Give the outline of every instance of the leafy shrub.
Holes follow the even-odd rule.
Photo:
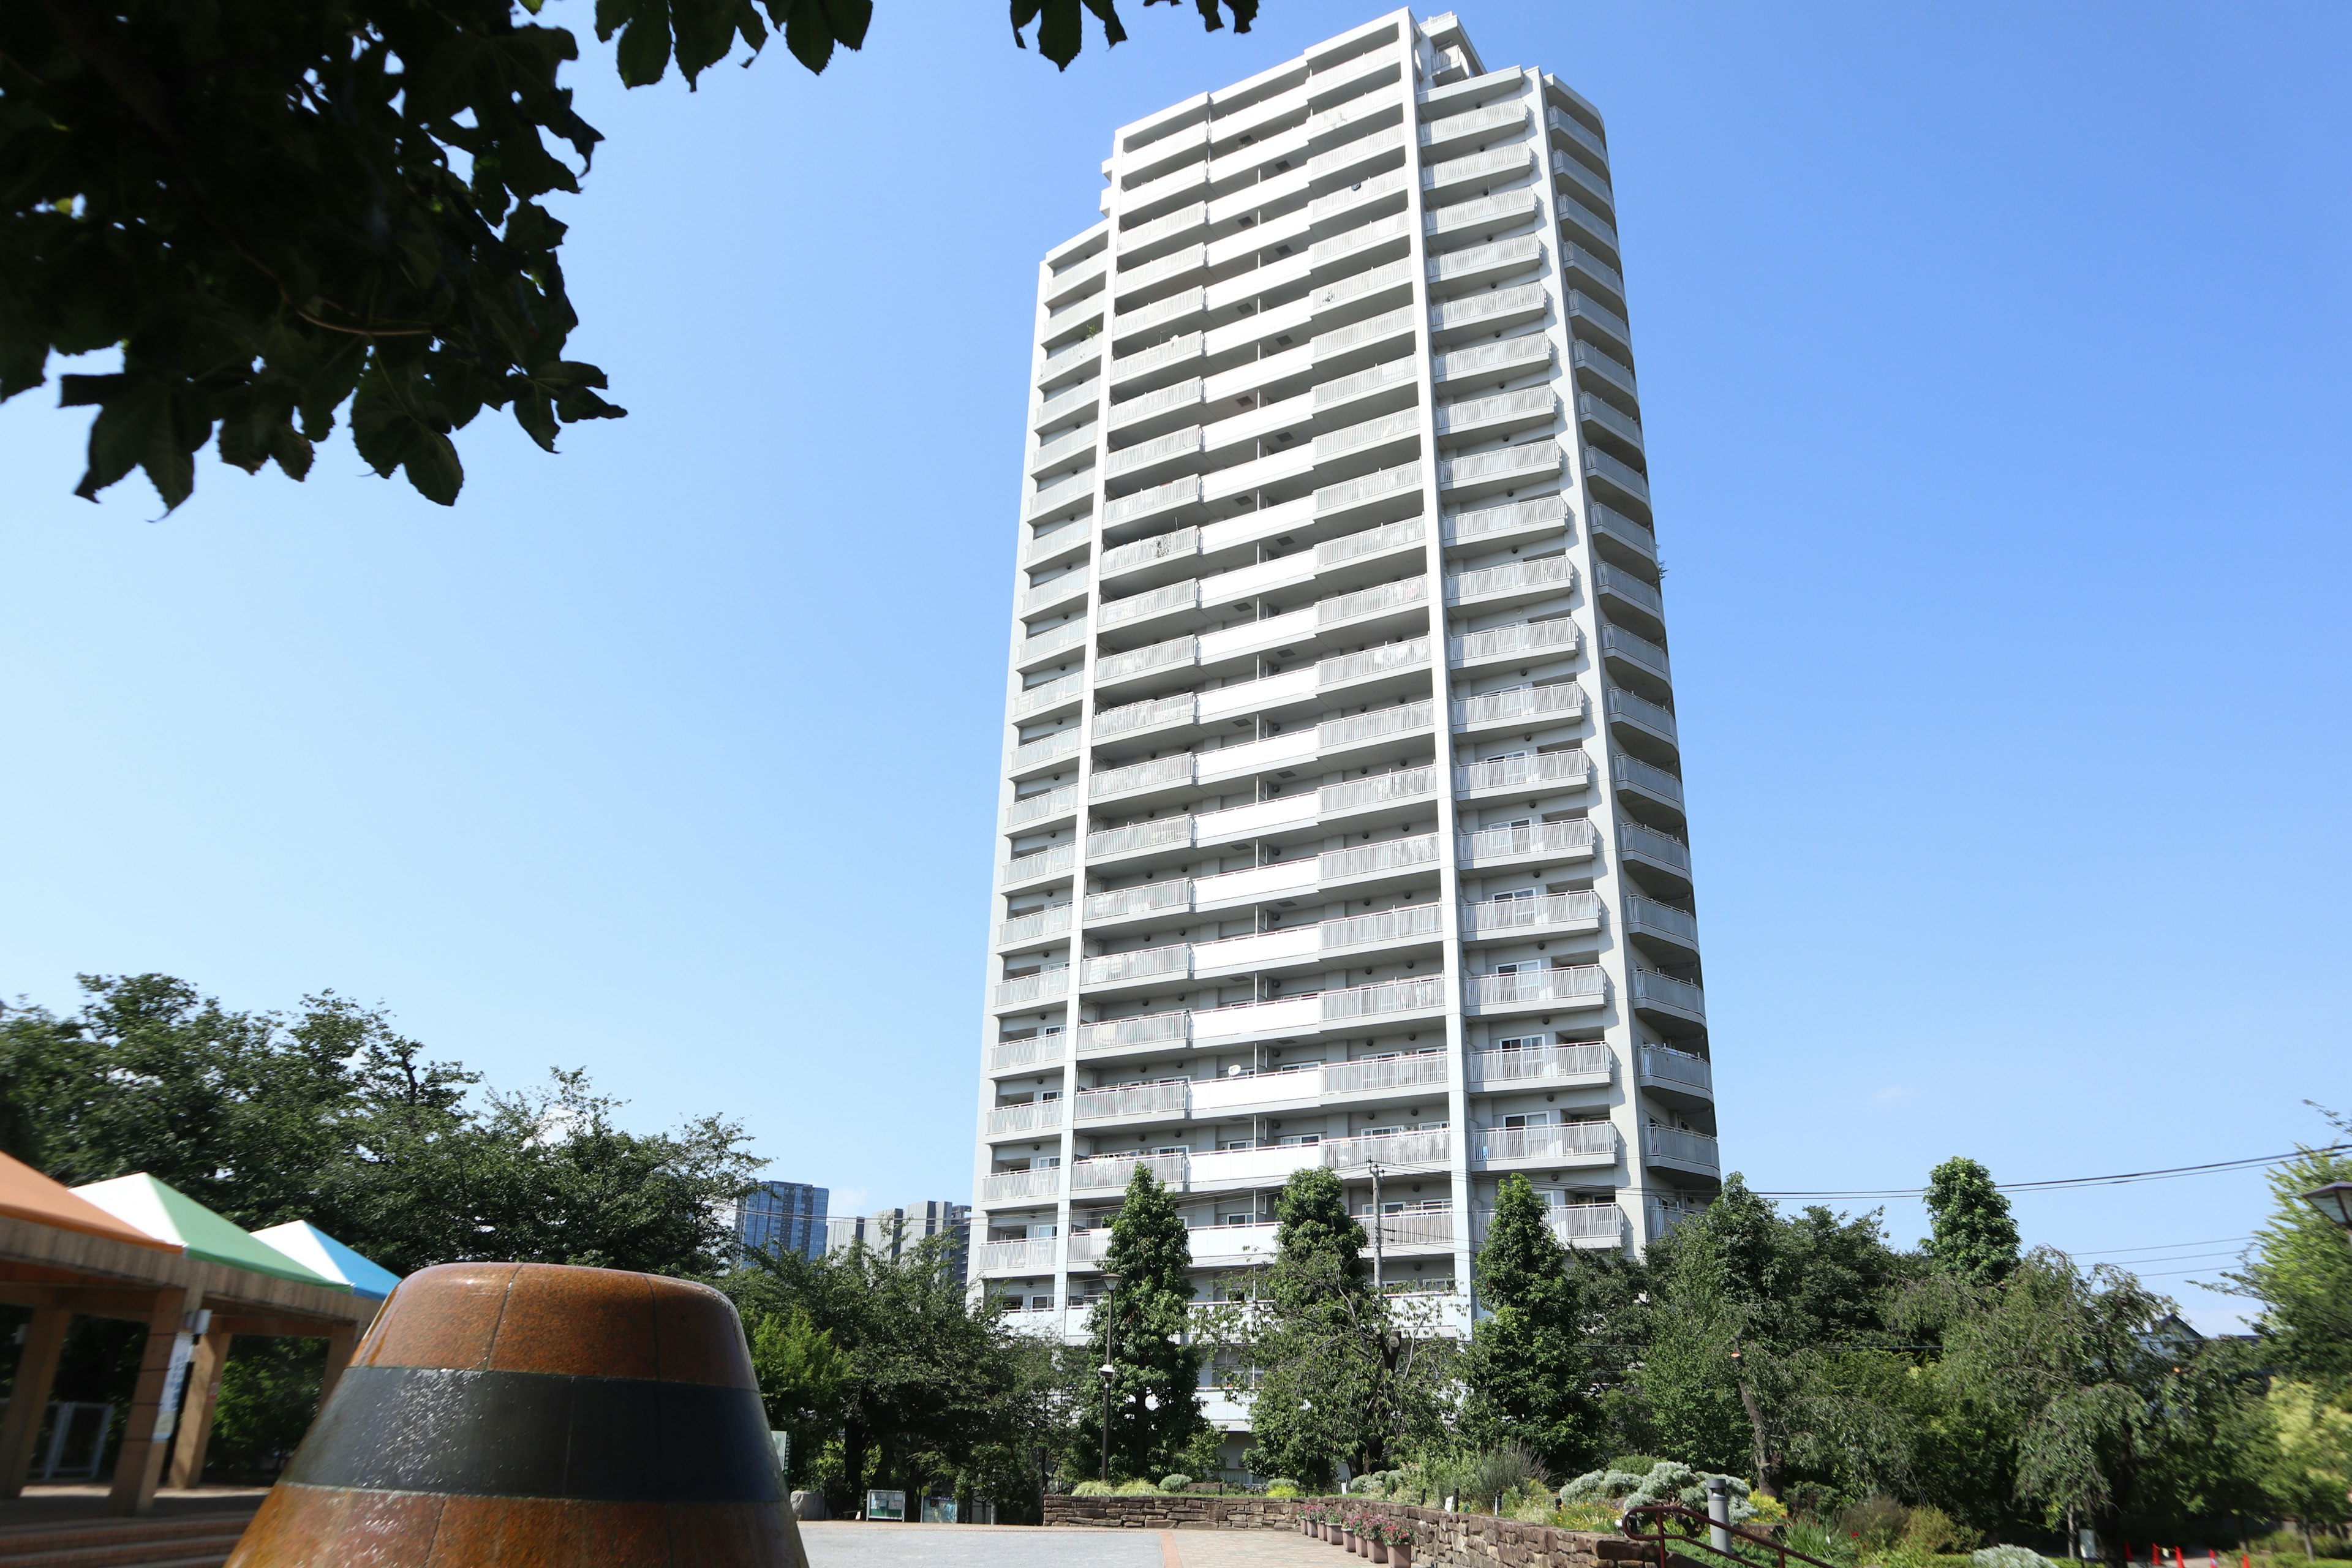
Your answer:
[[[2025,1547],[2009,1544],[2000,1544],[1974,1551],[1970,1558],[1973,1568],[2051,1568],[2050,1564],[2039,1554]]]
[[[1148,1479],[1137,1479],[1118,1483],[1112,1495],[1124,1496],[1143,1496],[1159,1495],[1160,1489]]]
[[[1849,1537],[1840,1534],[1816,1520],[1801,1519],[1791,1522],[1783,1531],[1780,1540],[1790,1551],[1831,1563],[1850,1564],[1855,1561],[1854,1543]]]
[[[1528,1482],[1541,1484],[1545,1479],[1542,1466],[1532,1451],[1520,1442],[1513,1441],[1476,1454],[1467,1465],[1460,1494],[1465,1505],[1474,1502],[1483,1508],[1516,1493]]]
[[[1634,1455],[1622,1457],[1610,1460],[1604,1469],[1608,1471],[1629,1472],[1636,1476],[1645,1476],[1663,1461],[1654,1457]]]
[[[1577,1478],[1560,1489],[1559,1500],[1563,1508],[1613,1500],[1620,1511],[1654,1503],[1675,1504],[1705,1512],[1707,1502],[1707,1482],[1717,1479],[1725,1480],[1730,1494],[1729,1522],[1742,1526],[1756,1517],[1758,1510],[1750,1499],[1750,1487],[1744,1479],[1694,1471],[1690,1467],[1671,1461],[1659,1461],[1644,1474],[1613,1468]]]
[[[1903,1533],[1902,1543],[1908,1551],[1928,1555],[1969,1552],[1976,1546],[1979,1537],[1962,1527],[1941,1510],[1930,1505],[1922,1505],[1912,1510]]]
[[[1852,1539],[1858,1539],[1865,1547],[1881,1551],[1892,1547],[1904,1536],[1912,1511],[1890,1497],[1876,1495],[1863,1499],[1841,1510],[1833,1522],[1837,1531]],[[1979,1568],[2032,1568],[2032,1564],[1984,1564]]]
[[[1748,1512],[1743,1522],[1746,1528],[1759,1531],[1768,1531],[1785,1526],[1790,1520],[1790,1511],[1778,1499],[1752,1492],[1746,1498]]]
[[[1549,1521],[1555,1527],[1574,1531],[1611,1533],[1615,1531],[1621,1514],[1612,1501],[1605,1499],[1581,1499],[1561,1504]]]
[[[1272,1478],[1267,1483],[1265,1495],[1270,1498],[1282,1498],[1296,1499],[1302,1495],[1300,1487],[1296,1480],[1288,1478]]]
[[[1183,1492],[1193,1484],[1193,1477],[1179,1472],[1164,1476],[1159,1484],[1161,1491],[1171,1494]]]
[[[1098,1479],[1087,1479],[1078,1482],[1072,1489],[1072,1495],[1085,1497],[1116,1495],[1114,1487]]]

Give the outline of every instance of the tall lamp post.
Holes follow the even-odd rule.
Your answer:
[[[1105,1339],[1104,1361],[1098,1371],[1103,1394],[1101,1458],[1100,1479],[1108,1486],[1109,1479],[1110,1431],[1113,1388],[1117,1376],[1114,1350],[1117,1275],[1106,1273],[1107,1291],[1104,1317]]]
[[[2335,1182],[2302,1194],[2304,1199],[2334,1223],[2345,1229],[2347,1242],[2352,1244],[2352,1182]]]
[[[1370,1229],[1374,1253],[1374,1293],[1376,1298],[1384,1294],[1383,1275],[1383,1245],[1384,1217],[1381,1207],[1381,1165],[1377,1161],[1370,1163],[1369,1169],[1372,1185],[1371,1219]]]

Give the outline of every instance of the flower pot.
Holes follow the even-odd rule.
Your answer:
[[[1390,1561],[1393,1568],[1411,1568],[1412,1546],[1409,1541],[1400,1541],[1390,1545]]]
[[[1390,1546],[1385,1542],[1373,1541],[1370,1547],[1370,1561],[1376,1563],[1387,1563],[1390,1560]]]

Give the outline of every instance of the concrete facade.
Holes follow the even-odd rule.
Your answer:
[[[1605,129],[1596,108],[1541,69],[1486,68],[1455,18],[1397,12],[1116,132],[1097,223],[1041,264],[980,1066],[972,1279],[1029,1328],[1081,1331],[1112,1214],[1138,1161],[1171,1185],[1192,1227],[1202,1295],[1244,1294],[1274,1247],[1272,1196],[1295,1168],[1332,1168],[1379,1241],[1385,1284],[1437,1299],[1451,1321],[1468,1323],[1470,1262],[1502,1176],[1523,1171],[1548,1197],[1557,1235],[1577,1247],[1639,1249],[1717,1188],[1714,1101],[1668,644]]]

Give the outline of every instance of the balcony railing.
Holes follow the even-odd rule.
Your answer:
[[[1079,749],[1082,735],[1072,727],[1013,747],[1010,766],[1015,772],[1024,772],[1075,755]]]
[[[1463,933],[1466,937],[1512,930],[1573,925],[1590,926],[1601,920],[1601,905],[1597,892],[1573,891],[1468,902],[1463,904]]]
[[[1675,837],[1631,822],[1621,824],[1620,845],[1622,852],[1665,867],[1687,876],[1691,868],[1688,846]]]
[[[1601,644],[1604,654],[1622,659],[1663,680],[1671,680],[1671,668],[1667,650],[1663,647],[1611,622],[1603,622],[1601,628]]]
[[[1082,984],[1097,985],[1161,977],[1190,978],[1192,948],[1187,943],[1177,944],[1092,956],[1082,959]]]
[[[1641,1053],[1641,1069],[1644,1078],[1694,1089],[1712,1094],[1711,1063],[1706,1057],[1661,1047],[1644,1046]]]
[[[1670,742],[1678,742],[1678,733],[1673,710],[1616,686],[1607,690],[1608,717],[1613,721],[1629,722],[1649,731]]]
[[[1002,921],[997,927],[997,945],[1001,947],[1044,939],[1065,933],[1070,929],[1072,908],[1068,903],[1060,903]]]
[[[1318,687],[1344,683],[1398,669],[1411,668],[1428,662],[1431,651],[1430,639],[1425,636],[1319,660],[1315,668]]]
[[[1424,168],[1422,178],[1425,189],[1486,180],[1491,184],[1498,177],[1524,173],[1533,163],[1535,148],[1521,143],[1447,160]]]
[[[1412,309],[1407,306],[1313,337],[1311,345],[1312,358],[1318,361],[1381,341],[1412,333],[1415,326]]]
[[[1499,319],[1548,311],[1549,293],[1540,284],[1528,284],[1472,295],[1430,307],[1430,323],[1433,331],[1443,331],[1492,322]],[[1546,404],[1550,402],[1549,387],[1527,389],[1545,395]],[[1437,427],[1442,431],[1450,427],[1442,422]]]
[[[1465,979],[1470,1005],[1481,1007],[1524,1004],[1588,1005],[1606,997],[1606,977],[1599,965],[1582,964],[1504,973],[1472,975]]]
[[[1322,1064],[1321,1090],[1326,1095],[1381,1091],[1426,1086],[1442,1087],[1446,1083],[1447,1055],[1439,1049]]]
[[[1314,444],[1314,458],[1317,463],[1329,462],[1359,449],[1375,447],[1418,437],[1419,410],[1407,409],[1317,436]]]
[[[1090,862],[1160,847],[1190,847],[1193,839],[1193,820],[1188,816],[1174,816],[1089,832],[1087,840],[1087,854]]]
[[[1086,918],[1090,921],[1118,919],[1164,910],[1186,909],[1191,905],[1192,884],[1189,879],[1179,878],[1137,887],[1089,894],[1085,899]]]
[[[1317,568],[1328,569],[1349,560],[1423,542],[1427,531],[1422,519],[1413,518],[1325,542],[1317,546]]]
[[[1011,717],[1020,720],[1082,695],[1084,689],[1084,673],[1075,671],[1023,690],[1013,700]]]
[[[1586,447],[1584,453],[1584,470],[1587,478],[1603,480],[1646,507],[1651,503],[1646,477],[1638,470],[1595,447]]]
[[[1385,1168],[1394,1166],[1443,1164],[1451,1160],[1452,1142],[1449,1130],[1432,1130],[1376,1133],[1324,1141],[1319,1146],[1321,1163],[1327,1169],[1349,1171],[1378,1163]]]
[[[1194,780],[1196,758],[1189,752],[1118,768],[1096,771],[1088,776],[1089,799],[1099,799],[1155,788],[1186,784]]]
[[[1472,1089],[1505,1084],[1579,1079],[1606,1081],[1612,1077],[1612,1058],[1604,1042],[1588,1042],[1507,1047],[1473,1051],[1466,1056]]]
[[[1079,1024],[1077,1049],[1080,1054],[1148,1045],[1181,1043],[1190,1038],[1191,1012],[1175,1011]]]
[[[1548,130],[1586,149],[1605,164],[1608,158],[1606,144],[1599,135],[1558,108],[1547,108],[1545,123]]]
[[[1465,543],[1493,536],[1512,534],[1529,529],[1558,526],[1565,522],[1566,511],[1564,499],[1556,494],[1479,510],[1451,514],[1444,522],[1444,537],[1449,543]]]
[[[1091,497],[1095,486],[1096,475],[1090,468],[1039,488],[1030,499],[1024,511],[1026,517],[1034,519],[1078,500]]]
[[[1588,393],[1579,395],[1577,401],[1580,419],[1609,432],[1639,452],[1643,449],[1643,436],[1638,421],[1607,403]]]
[[[1486,761],[1456,768],[1457,792],[1465,794],[1526,787],[1548,789],[1579,788],[1591,782],[1590,758],[1579,748]]]
[[[1197,699],[1194,693],[1185,692],[1107,709],[1097,709],[1093,717],[1092,734],[1098,741],[1120,734],[1136,733],[1153,729],[1193,722],[1197,713]]]
[[[1542,242],[1537,236],[1529,235],[1448,252],[1430,259],[1426,265],[1426,276],[1431,284],[1441,283],[1472,273],[1497,269],[1518,269],[1537,260],[1542,255]]]
[[[1000,886],[1010,887],[1030,880],[1067,871],[1075,865],[1076,844],[1060,844],[1032,853],[1016,857],[1006,862],[1001,872]]]
[[[1496,481],[1558,471],[1563,457],[1559,443],[1548,437],[1482,453],[1475,453],[1439,462],[1439,486],[1441,489],[1477,482]]]
[[[1580,1243],[1603,1242],[1621,1246],[1625,1233],[1625,1217],[1621,1208],[1613,1203],[1553,1205],[1546,1210],[1545,1224],[1563,1244],[1573,1247]]]
[[[1117,547],[1103,552],[1097,572],[1105,579],[1157,561],[1194,556],[1200,552],[1200,531],[1197,527],[1189,526]]]
[[[1097,684],[1100,685],[1163,668],[1176,668],[1192,665],[1197,661],[1197,640],[1187,636],[1136,649],[1105,657],[1098,660],[1096,671]]]
[[[1318,751],[1325,752],[1431,727],[1434,719],[1434,702],[1423,700],[1327,721],[1317,726]]]
[[[980,1268],[984,1272],[1052,1273],[1055,1267],[1056,1241],[1051,1237],[983,1241],[980,1248]]]
[[[1486,107],[1432,121],[1421,128],[1420,140],[1423,145],[1438,144],[1501,131],[1506,127],[1516,129],[1524,125],[1528,116],[1528,107],[1522,101]]]
[[[1087,639],[1088,628],[1086,620],[1080,618],[1041,631],[1024,639],[1019,657],[1024,665],[1035,663],[1066,649],[1082,647]]]
[[[1427,599],[1427,578],[1416,576],[1321,600],[1316,606],[1318,627],[1326,627],[1387,610],[1423,602]]]
[[[1070,1168],[1072,1192],[1115,1191],[1126,1187],[1139,1165],[1149,1170],[1162,1185],[1181,1186],[1187,1178],[1188,1155],[1180,1152],[1159,1154],[1128,1154],[1086,1158],[1074,1161]]]
[[[1190,1081],[1182,1078],[1158,1081],[1079,1090],[1076,1097],[1075,1121],[1082,1122],[1144,1116],[1181,1116],[1190,1105]]]
[[[1318,857],[1318,880],[1329,882],[1413,866],[1435,864],[1438,856],[1435,834],[1367,843],[1341,850],[1325,852]]]
[[[1695,913],[1641,895],[1632,895],[1626,900],[1626,917],[1630,927],[1654,932],[1696,946],[1697,936]]]
[[[1384,1213],[1377,1216],[1380,1244],[1383,1249],[1448,1246],[1454,1240],[1454,1214],[1449,1206]],[[1363,1247],[1370,1247],[1375,1216],[1361,1212],[1356,1216],[1366,1236]]]
[[[1720,1169],[1717,1140],[1711,1135],[1652,1124],[1643,1130],[1649,1160],[1715,1172]]]
[[[1016,1040],[997,1042],[991,1047],[989,1065],[992,1073],[1062,1061],[1067,1042],[1065,1034],[1058,1032]]]
[[[1396,360],[1318,384],[1314,389],[1315,406],[1318,409],[1333,406],[1411,380],[1414,366],[1410,357]]]
[[[1443,980],[1436,975],[1323,992],[1320,995],[1322,1017],[1328,1022],[1433,1008],[1444,1005]]]
[[[1067,966],[1057,966],[999,982],[994,988],[995,1006],[1003,1007],[1058,999],[1066,995],[1068,978]]]
[[[1436,411],[1435,428],[1439,435],[1456,434],[1507,421],[1524,421],[1538,415],[1548,420],[1557,409],[1558,396],[1549,386],[1538,386],[1441,405]]]
[[[1650,970],[1635,968],[1630,976],[1636,1005],[1652,1005],[1704,1020],[1705,1015],[1704,993],[1701,985]]]
[[[1563,593],[1572,588],[1577,578],[1574,566],[1564,554],[1530,559],[1461,574],[1447,580],[1447,599],[1454,603],[1466,603],[1484,598],[1528,589],[1555,588]]]
[[[1563,656],[1573,653],[1580,644],[1580,634],[1572,617],[1561,616],[1534,621],[1523,621],[1476,632],[1448,641],[1452,662],[1460,665],[1506,658],[1519,655]]]
[[[1013,802],[1005,808],[1004,818],[1006,829],[1011,830],[1035,822],[1072,813],[1076,808],[1076,793],[1075,784],[1064,784]]]
[[[1621,752],[1613,754],[1613,763],[1619,782],[1679,805],[1684,801],[1680,778],[1668,771]]]
[[[1423,225],[1425,234],[1433,238],[1472,227],[1487,226],[1520,222],[1540,216],[1541,201],[1536,191],[1529,190],[1493,195],[1424,211]]]
[[[1589,855],[1596,845],[1596,831],[1589,819],[1574,818],[1564,821],[1494,826],[1461,836],[1460,855],[1465,860],[1535,855]]]
[[[1610,538],[1631,547],[1654,563],[1658,553],[1654,533],[1650,529],[1618,511],[1597,502],[1588,504],[1588,521],[1595,536]]]
[[[1551,344],[1549,336],[1538,331],[1452,352],[1438,357],[1433,380],[1443,383],[1480,375],[1523,374],[1550,361]]]
[[[1060,1170],[1056,1167],[1043,1167],[1025,1170],[993,1173],[982,1178],[981,1187],[982,1203],[1000,1204],[1057,1197],[1060,1193]]]
[[[1603,563],[1596,570],[1596,586],[1604,595],[1621,599],[1663,622],[1663,598],[1656,587],[1624,569]]]
[[[1107,629],[1152,616],[1195,608],[1200,601],[1200,583],[1188,580],[1124,598],[1109,600],[1097,606],[1096,618],[1098,628]]]
[[[1433,766],[1396,770],[1321,787],[1318,792],[1317,815],[1328,816],[1391,802],[1415,798],[1433,792],[1436,775]]]
[[[1316,489],[1313,508],[1318,516],[1347,509],[1400,492],[1419,490],[1421,480],[1420,464],[1414,461]]]
[[[1430,902],[1365,914],[1328,919],[1318,923],[1320,947],[1323,951],[1407,940],[1416,936],[1439,934],[1443,929],[1443,907]]]
[[[1102,512],[1104,526],[1110,527],[1199,501],[1202,479],[1197,476],[1185,476],[1107,502]]]
[[[986,1134],[992,1138],[1059,1129],[1062,1125],[1062,1102],[1057,1099],[994,1107],[987,1115]]]
[[[1481,1163],[1562,1161],[1602,1157],[1614,1158],[1620,1146],[1615,1128],[1606,1121],[1514,1128],[1503,1127],[1479,1129],[1475,1135],[1475,1156]]]
[[[1453,720],[1456,726],[1479,725],[1525,720],[1550,721],[1580,718],[1586,708],[1585,697],[1579,684],[1571,680],[1512,688],[1453,702]]]

